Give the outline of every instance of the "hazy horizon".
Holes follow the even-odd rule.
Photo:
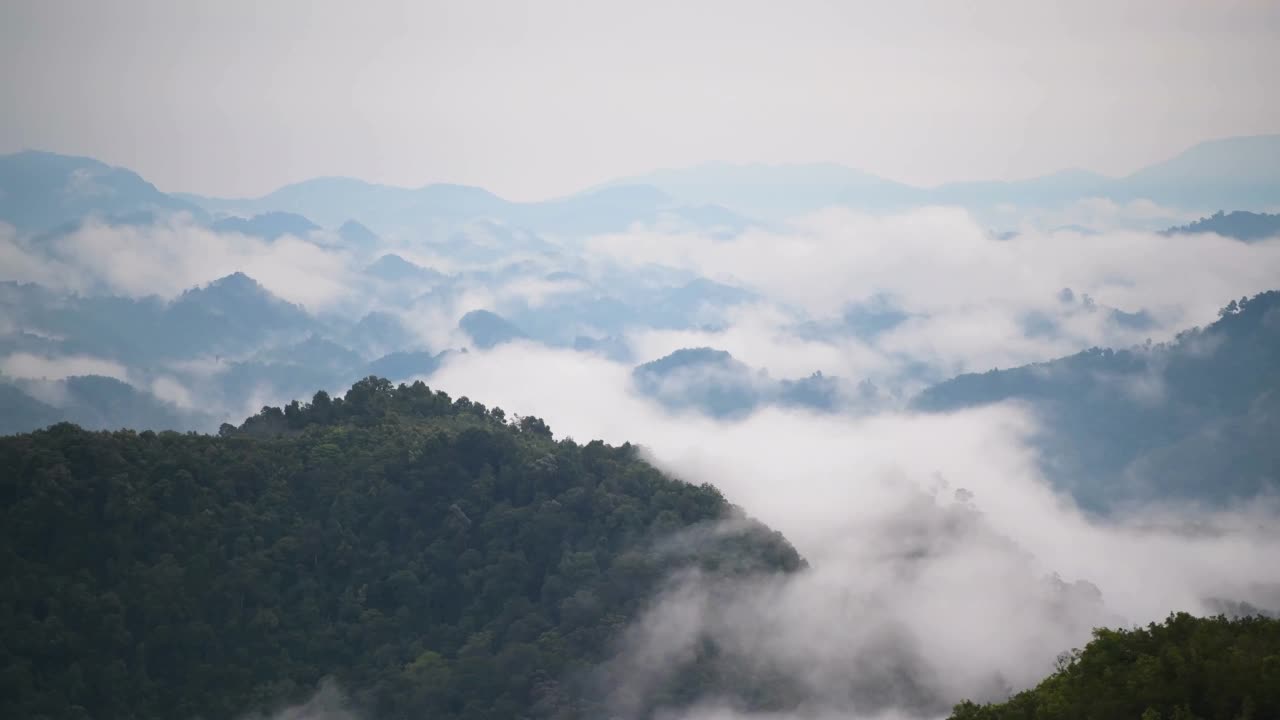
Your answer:
[[[829,167],[855,171],[884,180],[924,190],[929,190],[955,184],[991,182],[1017,182],[1073,173],[1086,173],[1110,179],[1119,179],[1157,163],[1175,157],[1182,152],[1200,145],[1222,141],[1261,138],[1280,138],[1280,132],[1249,135],[1206,138],[1156,160],[1119,173],[1103,173],[1087,167],[1063,167],[1033,174],[1007,178],[975,177],[961,178],[928,184],[916,184],[879,174],[857,166],[825,160],[785,162],[735,161],[710,160],[684,165],[671,165],[644,169],[633,173],[609,175],[589,184],[559,194],[527,198],[518,198],[506,196],[483,185],[475,185],[443,179],[417,183],[397,184],[382,182],[359,176],[323,174],[299,178],[254,195],[218,195],[168,187],[153,182],[161,192],[180,196],[188,195],[218,199],[256,199],[288,187],[316,180],[354,180],[371,185],[400,189],[418,189],[435,185],[471,187],[487,190],[500,197],[515,202],[540,202],[564,198],[636,179],[642,185],[647,176],[688,169],[736,169],[806,167]],[[32,152],[88,158],[119,168],[137,172],[137,168],[124,164],[110,163],[100,157],[63,152],[53,148],[26,147],[8,151],[3,154]],[[146,180],[153,180],[144,173],[139,173]]]
[[[599,4],[568,0],[544,4],[383,2],[356,8],[310,3],[179,5],[142,1],[95,5],[18,2],[0,8],[0,89],[13,101],[0,126],[0,153],[32,148],[92,157],[135,170],[167,191],[249,198],[311,177],[346,176],[400,187],[442,182],[480,186],[517,201],[558,197],[622,176],[710,162],[837,163],[900,182],[925,186],[964,180],[1014,180],[1076,167],[1115,176],[1164,159],[1204,140],[1280,132],[1280,103],[1267,85],[1280,57],[1272,38],[1280,24],[1280,5],[1255,0],[1225,3],[1174,2],[1036,4],[985,2],[963,9],[939,1],[880,7],[815,1],[786,11],[763,4]]]

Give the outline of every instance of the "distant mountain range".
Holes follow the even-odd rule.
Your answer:
[[[1168,160],[1144,168],[1118,179],[1083,170],[1066,170],[1026,180],[954,182],[930,188],[907,185],[834,164],[794,165],[746,165],[712,164],[689,168],[664,170],[618,180],[601,186],[649,185],[688,203],[712,203],[753,216],[781,218],[836,205],[866,208],[897,208],[933,204],[990,207],[1003,203],[1033,207],[1055,207],[1088,197],[1103,197],[1124,201],[1146,198],[1158,203],[1202,211],[1223,207],[1265,210],[1280,206],[1280,134],[1221,139],[1200,143]]]
[[[1201,143],[1170,159],[1117,179],[1082,170],[1067,170],[1027,180],[959,182],[924,189],[835,164],[749,165],[711,164],[688,168],[662,170],[609,182],[563,198],[537,202],[511,202],[479,187],[445,184],[403,188],[338,177],[305,180],[256,198],[216,198],[160,191],[133,172],[90,159],[32,151],[0,156],[0,219],[24,233],[48,232],[89,215],[118,218],[144,212],[186,212],[217,227],[267,238],[310,231],[315,225],[337,229],[345,241],[367,243],[374,234],[402,230],[429,232],[480,219],[541,233],[576,236],[623,231],[639,222],[731,234],[751,226],[835,205],[881,210],[939,204],[988,209],[1005,203],[1025,207],[1058,207],[1083,198],[1104,197],[1119,201],[1142,199],[1202,212],[1223,208],[1264,211],[1280,207],[1280,134],[1222,139]]]
[[[292,184],[260,198],[222,199],[185,195],[179,197],[212,213],[257,214],[282,211],[304,216],[326,226],[335,226],[352,217],[379,231],[412,230],[426,231],[470,220],[496,220],[504,225],[560,235],[587,235],[626,230],[633,223],[654,223],[668,215],[673,221],[741,228],[748,221],[722,208],[687,208],[657,188],[646,185],[632,185],[603,188],[560,199],[528,203],[508,201],[482,188],[438,183],[414,189],[372,184],[350,178],[324,178]]]

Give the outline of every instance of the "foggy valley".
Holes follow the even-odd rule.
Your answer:
[[[812,720],[1048,719],[1240,720],[1280,714],[1280,162],[1280,108],[1212,75],[1276,65],[1280,14],[1263,2],[1219,6],[1179,1],[1160,8],[1113,80],[1057,65],[1069,44],[1025,51],[1036,72],[1081,86],[1084,121],[1060,149],[1037,131],[1000,145],[981,121],[921,119],[901,97],[884,100],[904,135],[829,99],[845,93],[870,103],[887,77],[941,108],[1004,97],[1017,122],[1062,129],[1023,105],[1035,86],[1010,69],[1007,92],[956,68],[966,100],[868,36],[860,50],[821,29],[870,10],[701,7],[684,19],[699,29],[736,16],[743,35],[705,41],[757,73],[759,102],[825,109],[880,144],[786,115],[742,113],[738,67],[663,23],[676,9],[616,9],[634,29],[576,3],[489,8],[520,16],[489,28],[479,10],[294,8],[309,32],[280,43],[247,30],[241,65],[206,36],[252,8],[201,11],[122,2],[120,19],[23,2],[2,10],[6,93],[24,103],[0,129],[0,644],[0,715],[32,718]],[[590,58],[570,61],[536,39],[557,37],[594,53],[635,100],[635,147],[592,152],[596,130],[555,130],[533,117],[526,135],[492,119],[506,100],[473,90],[481,80],[524,98],[525,56],[558,118],[621,119],[616,88],[589,99]],[[1189,87],[1243,99],[1237,116],[1115,119],[1115,132],[1138,149],[1116,151],[1106,122],[1122,90],[1182,42],[1218,57]],[[91,16],[141,45],[110,72],[132,73],[142,58],[181,62],[118,87],[137,106],[93,124],[34,82],[58,80],[92,107],[108,46],[85,38]],[[949,34],[1008,49],[1019,31],[1091,33],[1086,10],[1057,6],[1061,17],[991,1],[976,21],[931,4]],[[827,59],[902,61],[844,89],[791,39],[777,77],[746,59],[773,22],[812,34]],[[296,82],[273,101],[253,97],[255,61],[294,81],[337,82],[356,56],[371,67],[330,118]],[[652,31],[672,33],[650,76],[583,38],[596,31],[638,52]],[[444,61],[413,40],[443,37],[428,15],[475,42]],[[938,45],[965,67],[1006,67],[949,36]],[[875,19],[925,49],[933,36],[894,10]],[[684,102],[700,147],[663,130]],[[417,115],[439,136],[409,137],[401,125]],[[189,144],[156,124],[158,114],[190,129]],[[702,79],[723,90],[724,107],[697,96]],[[198,104],[175,77],[209,80]],[[437,108],[410,98],[417,71]],[[264,28],[282,22],[282,5],[261,10]],[[390,71],[411,58],[433,69]],[[920,140],[933,122],[948,140]],[[286,143],[271,123],[298,126]]]

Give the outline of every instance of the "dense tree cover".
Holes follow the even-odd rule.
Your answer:
[[[310,403],[269,409],[214,436],[168,432],[89,432],[67,423],[0,441],[0,716],[18,718],[230,718],[263,705],[303,699],[324,676],[333,676],[370,718],[600,717],[606,690],[591,671],[615,652],[621,631],[676,569],[689,568],[724,574],[793,571],[803,562],[782,537],[751,521],[731,523],[731,533],[693,533],[672,552],[671,533],[740,515],[715,489],[672,480],[638,458],[636,447],[556,440],[545,423],[428,389],[368,378],[337,399],[318,392]],[[718,666],[710,646],[650,702],[676,705],[708,690],[767,707],[766,682]]]
[[[1123,350],[1093,349],[1046,363],[961,376],[929,388],[913,402],[918,410],[943,411],[1007,400],[1023,401],[1034,407],[1046,423],[1041,442],[1047,457],[1046,470],[1084,505],[1100,510],[1130,500],[1186,498],[1215,502],[1248,497],[1280,487],[1280,443],[1274,441],[1280,431],[1280,292],[1273,291],[1232,302],[1222,309],[1218,320],[1205,328],[1186,331],[1171,343]]]
[[[1280,214],[1256,213],[1245,211],[1235,211],[1228,213],[1219,211],[1211,216],[1199,219],[1186,225],[1169,228],[1165,233],[1169,235],[1186,234],[1213,233],[1247,242],[1259,241],[1280,236]]]
[[[950,720],[1257,720],[1280,717],[1280,620],[1260,617],[1228,618],[1195,618],[1186,614],[1173,614],[1163,623],[1130,630],[1097,629],[1085,648],[1061,657],[1058,671],[1034,688],[1012,696],[1007,702],[985,706],[966,701],[955,708]]]

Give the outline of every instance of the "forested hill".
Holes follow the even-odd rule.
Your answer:
[[[557,440],[537,417],[507,418],[502,411],[415,384],[398,386],[370,377],[336,399],[319,392],[310,403],[265,409],[239,427],[224,425],[218,436],[144,432],[88,432],[67,423],[0,442],[0,718],[227,718],[305,698],[325,676],[333,676],[367,718],[582,718],[606,716],[609,683],[592,672],[617,649],[620,632],[674,570],[696,567],[713,574],[794,572],[803,562],[784,538],[743,517],[715,489],[671,480],[638,458],[635,447]],[[709,646],[649,699],[650,706],[679,705],[707,692],[734,698],[745,708],[771,708],[778,683],[718,664]],[[732,518],[724,533],[690,533],[684,543],[655,543],[659,538]]]
[[[1231,302],[1222,309],[1218,320],[1206,327],[1185,331],[1172,343],[1124,350],[1094,349],[1046,363],[958,377],[925,390],[914,402],[918,410],[943,411],[1007,400],[1026,402],[1040,414],[1045,430],[1041,440],[1050,475],[1087,507],[1102,509],[1130,500],[1192,499],[1213,504],[1280,490],[1280,346],[1280,292],[1273,291]]]
[[[1062,656],[1058,671],[1036,687],[1016,694],[1003,703],[984,705],[965,702],[956,707],[950,720],[1225,720],[1257,720],[1280,717],[1280,620],[1260,617],[1229,618],[1197,618],[1177,613],[1163,623],[1130,630],[1096,630],[1092,641],[1085,648]]]
[[[1246,211],[1234,211],[1230,213],[1219,211],[1211,216],[1202,218],[1186,225],[1169,228],[1163,234],[1170,235],[1212,233],[1247,242],[1255,242],[1280,236],[1280,214],[1255,213]]]

